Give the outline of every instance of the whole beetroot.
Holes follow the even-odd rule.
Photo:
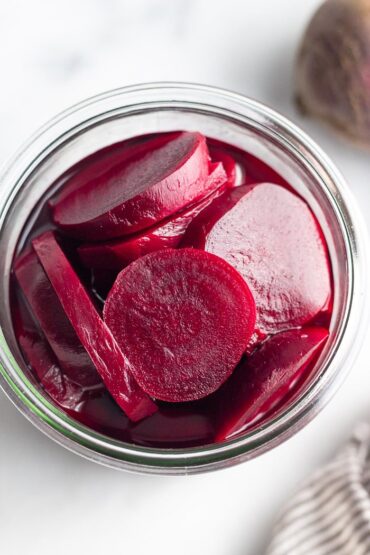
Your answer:
[[[356,141],[370,145],[370,0],[327,0],[314,15],[305,33],[298,56],[296,70],[296,86],[297,100],[303,111],[313,116],[326,121]]]

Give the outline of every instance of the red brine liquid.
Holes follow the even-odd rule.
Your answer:
[[[100,433],[128,443],[159,448],[194,447],[232,439],[256,427],[287,407],[314,375],[316,363],[328,339],[333,297],[330,262],[324,235],[307,204],[294,191],[294,183],[288,183],[263,161],[230,145],[204,138],[201,134],[177,132],[140,137],[105,148],[70,168],[50,189],[37,218],[20,239],[11,277],[11,302],[14,330],[31,378],[58,407],[74,419]],[[173,330],[164,330],[172,315],[162,316],[171,305],[171,290],[175,296]],[[161,356],[172,357],[167,376],[161,374]],[[161,336],[174,343],[172,352],[161,352]],[[188,295],[191,306],[201,305],[201,314],[187,307]],[[153,282],[146,284],[146,273]]]

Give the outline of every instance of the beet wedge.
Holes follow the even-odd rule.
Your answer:
[[[151,150],[148,141],[146,151],[114,167],[110,171],[75,190],[55,204],[52,209],[54,223],[65,232],[79,239],[88,240],[104,240],[138,232],[143,229],[150,227],[205,195],[209,165],[209,156],[205,138],[199,133],[182,132],[174,139],[159,147],[155,144]]]
[[[119,344],[124,347],[131,364],[132,372],[142,389],[155,398],[170,402],[188,401],[202,398],[216,390],[230,375],[241,358],[255,325],[255,303],[248,287],[242,277],[227,263],[214,255],[192,249],[165,249],[147,255],[133,262],[119,274],[104,306],[104,318]]]
[[[328,331],[323,328],[311,328],[286,331],[271,337],[258,350],[236,369],[229,381],[217,393],[217,403],[221,423],[216,435],[216,441],[220,442],[232,437],[259,421],[264,416],[280,404],[297,381],[319,354],[328,337]]]
[[[34,240],[32,244],[41,263],[64,309],[82,344],[88,353],[108,390],[114,399],[131,420],[137,421],[155,412],[157,408],[153,401],[141,390],[131,373],[127,358],[118,345],[110,330],[101,318],[73,268],[58,244],[53,232],[46,232]]]
[[[331,295],[331,278],[329,261],[325,243],[317,223],[308,206],[298,197],[280,186],[271,184],[260,184],[253,186],[242,186],[228,191],[216,200],[196,218],[190,224],[181,245],[204,249],[224,259],[237,269],[248,284],[255,299],[257,308],[257,320],[256,327],[262,337],[266,334],[274,333],[305,324],[326,307]]]
[[[64,374],[48,344],[44,338],[36,333],[31,333],[23,334],[18,338],[20,346],[26,359],[47,393],[52,400],[63,409],[77,411],[79,406],[86,399],[86,391],[74,382],[70,380],[68,376]]]
[[[38,322],[63,371],[69,379],[83,388],[102,387],[103,385],[99,374],[77,336],[75,331],[67,317],[57,295],[38,258],[34,252],[30,251],[19,257],[15,264],[15,273],[19,284],[35,318]]]
[[[139,257],[164,248],[176,248],[180,242],[190,222],[216,198],[224,192],[228,180],[221,162],[211,165],[210,176],[206,179],[213,184],[207,184],[206,189],[213,191],[196,203],[156,226],[130,237],[102,243],[94,243],[82,245],[78,250],[81,261],[87,267],[91,268],[120,270]]]

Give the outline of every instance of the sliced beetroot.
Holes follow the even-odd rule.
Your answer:
[[[211,171],[207,180],[212,183],[207,185],[205,189],[213,191],[198,202],[171,217],[158,225],[127,238],[120,239],[102,243],[94,243],[82,245],[78,250],[82,263],[89,268],[110,269],[120,270],[133,261],[146,254],[165,248],[176,248],[180,242],[190,222],[216,198],[224,192],[227,182],[227,177],[221,163],[211,164]]]
[[[120,143],[112,145],[89,156],[81,162],[77,164],[58,180],[61,187],[54,198],[49,201],[50,208],[64,199],[72,193],[84,187],[96,179],[109,175],[118,165],[118,168],[125,164],[130,160],[143,155],[156,148],[163,146],[168,142],[178,137],[180,132],[164,133],[158,136],[140,137]]]
[[[217,389],[229,376],[240,359],[254,329],[255,321],[255,303],[248,287],[243,279],[231,266],[221,259],[208,253],[191,249],[166,249],[149,254],[135,261],[120,273],[105,303],[104,318],[119,344],[124,348],[131,365],[132,372],[142,389],[155,398],[171,402],[189,401],[205,397]]]
[[[305,324],[326,307],[331,295],[331,281],[329,260],[322,234],[314,217],[305,202],[294,194],[279,186],[271,184],[261,184],[254,186],[242,186],[227,192],[215,201],[196,218],[190,224],[181,245],[202,248],[224,259],[237,269],[248,284],[255,299],[257,308],[257,322],[256,327],[261,335],[273,333]]]
[[[132,421],[137,421],[155,412],[157,407],[150,398],[140,389],[130,371],[130,366],[126,357],[118,345],[110,330],[101,318],[73,268],[58,244],[53,232],[46,232],[34,240],[32,244],[43,267],[61,303],[66,314],[82,344],[88,353],[108,390],[117,403]]]
[[[279,405],[308,367],[318,355],[326,342],[329,332],[323,328],[306,328],[306,329],[286,331],[271,337],[251,356],[247,358],[235,371],[230,379],[217,393],[218,408],[220,419],[220,424],[216,437],[216,441],[222,441],[232,437],[259,421],[265,415]]]
[[[54,355],[45,339],[35,332],[21,335],[18,339],[23,353],[31,368],[36,374],[44,389],[48,394],[52,400],[62,408],[77,411],[80,404],[86,397],[86,390],[72,381],[64,373],[60,367],[57,360]]]
[[[18,258],[15,264],[15,273],[18,281],[34,315],[39,324],[63,371],[73,382],[84,388],[103,386],[100,376],[77,336],[75,331],[67,317],[56,293],[35,253],[31,251]]]
[[[237,174],[236,167],[236,162],[234,158],[226,152],[224,148],[219,148],[215,146],[210,146],[209,151],[211,158],[213,162],[221,162],[223,166],[227,176],[227,187],[231,188],[235,187],[236,183]]]
[[[91,240],[103,240],[134,233],[154,225],[207,193],[206,189],[209,164],[208,148],[204,137],[198,133],[182,132],[174,139],[161,146],[153,144],[151,149],[148,141],[146,150],[114,167],[108,172],[77,189],[54,205],[53,210],[53,218],[56,225],[76,238]]]

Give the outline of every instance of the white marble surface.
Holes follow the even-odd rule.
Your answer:
[[[291,78],[295,50],[304,25],[319,1],[294,2],[290,0],[134,0],[11,0],[0,0],[0,158],[6,158],[38,126],[61,109],[88,95],[117,86],[153,80],[185,80],[223,86],[262,100],[284,113],[304,127],[324,148],[342,170],[366,215],[370,213],[369,154],[358,151],[317,124],[301,119],[293,107]],[[115,554],[192,555],[262,555],[276,512],[304,476],[333,453],[348,436],[355,422],[370,417],[369,333],[367,342],[348,380],[328,407],[305,429],[285,444],[252,462],[217,473],[189,478],[143,477],[112,471],[81,459],[57,446],[32,427],[0,392],[0,553],[7,555]]]

